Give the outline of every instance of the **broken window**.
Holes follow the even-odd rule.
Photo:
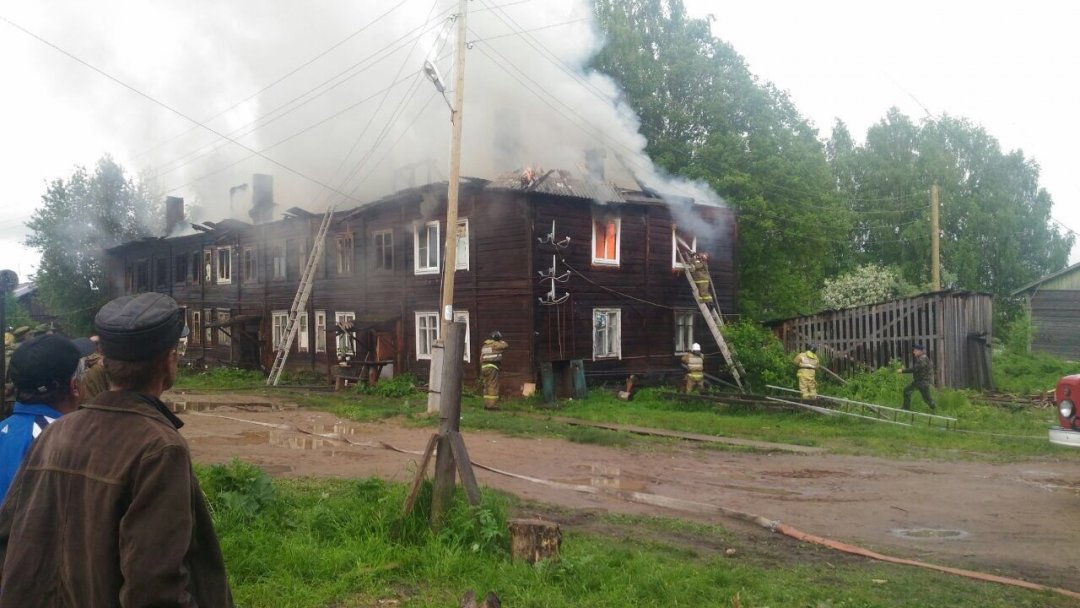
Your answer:
[[[354,242],[352,233],[345,233],[336,236],[337,270],[338,275],[348,275],[352,274],[353,261],[354,257]]]
[[[155,288],[165,288],[168,284],[168,262],[167,258],[156,258],[155,269]]]
[[[326,342],[327,333],[326,326],[327,314],[325,310],[316,310],[314,314],[315,318],[315,353],[326,352],[327,348],[327,340]]]
[[[437,274],[439,270],[439,222],[435,221],[416,226],[414,243],[415,265],[414,274]]]
[[[190,270],[191,276],[189,281],[193,284],[199,284],[201,275],[200,270],[200,263],[201,253],[197,251],[191,254],[190,263],[191,263]]]
[[[338,356],[355,354],[354,341],[351,335],[344,333],[337,334],[336,345],[336,351]],[[346,322],[355,320],[355,312],[336,312],[335,317],[336,324],[342,324]]]
[[[191,342],[193,345],[202,343],[202,332],[201,313],[197,310],[191,310],[191,322],[189,330],[189,334]]]
[[[205,250],[203,256],[203,278],[206,284],[209,284],[213,282],[213,252],[210,250]]]
[[[598,308],[593,311],[593,359],[616,358],[621,358],[621,334],[620,330],[621,310],[617,309],[604,309]]]
[[[620,265],[620,238],[621,218],[595,218],[593,224],[593,264],[602,265]]]
[[[455,270],[469,270],[469,223],[467,218],[461,219],[457,222],[456,242],[456,253]]]
[[[217,250],[217,284],[231,284],[231,257],[232,247],[222,247]]]
[[[288,311],[282,310],[272,311],[272,347],[275,352],[280,351],[286,336],[285,334],[288,318]]]
[[[253,247],[246,247],[243,251],[243,275],[242,280],[246,282],[252,282],[257,280],[257,262],[256,249]]]
[[[214,319],[212,313],[212,309],[204,309],[203,313],[204,327],[204,332],[203,341],[206,346],[211,346],[213,343],[213,337],[214,333],[212,328],[208,327],[213,323]]]
[[[188,253],[177,255],[174,259],[174,270],[173,283],[184,283],[188,278],[188,264],[190,259]]]
[[[688,310],[686,311],[675,311],[675,353],[682,353],[688,352],[693,342],[693,329],[695,312]]]
[[[135,265],[135,292],[141,292],[146,290],[149,288],[150,280],[150,266],[148,260],[138,260]]]
[[[381,230],[373,233],[373,237],[375,252],[375,269],[380,270],[393,270],[394,265],[393,244],[393,230]]]
[[[684,251],[688,249],[693,252],[697,252],[697,243],[696,236],[673,225],[672,228],[672,268],[683,269],[688,266],[680,262],[679,253],[681,247]]]
[[[224,346],[231,346],[231,336],[232,328],[224,325],[230,321],[230,313],[227,311],[218,311],[217,316],[217,323],[222,326],[218,328],[218,344]]]
[[[439,318],[437,312],[415,312],[416,330],[416,355],[417,359],[431,359],[432,350],[434,342],[439,339]]]
[[[286,245],[276,245],[270,247],[269,253],[272,272],[272,278],[275,280],[284,280],[286,277]]]

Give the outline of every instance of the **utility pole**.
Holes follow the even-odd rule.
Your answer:
[[[447,199],[446,232],[443,277],[443,286],[441,302],[442,308],[440,327],[443,330],[440,335],[444,335],[447,324],[453,322],[453,303],[455,284],[457,231],[463,108],[465,79],[466,25],[467,0],[459,0],[459,10],[456,18],[457,22],[454,97],[451,117],[452,127],[450,157],[450,167]]]
[[[941,291],[940,270],[940,243],[939,236],[940,232],[939,219],[939,188],[936,183],[931,186],[930,195],[931,252],[932,291]]]

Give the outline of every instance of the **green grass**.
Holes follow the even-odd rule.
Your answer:
[[[1022,394],[1034,394],[1054,389],[1058,380],[1063,376],[1080,373],[1080,364],[1063,360],[1053,356],[1041,353],[1019,354],[1006,351],[993,355],[993,379],[995,387],[1001,391]]]
[[[394,600],[409,608],[455,606],[465,590],[495,591],[507,607],[741,606],[918,607],[926,606],[1053,607],[1072,605],[1073,600],[858,559],[763,533],[757,537],[735,536],[722,528],[667,519],[566,514],[573,521],[563,526],[562,561],[531,566],[509,561],[506,517],[518,507],[510,496],[485,491],[481,508],[470,508],[459,495],[441,533],[431,533],[426,524],[430,487],[425,485],[413,516],[397,524],[407,488],[378,480],[269,480],[251,465],[234,464],[198,469],[214,515],[237,605],[243,608],[294,608],[336,606],[378,606],[380,600]]]

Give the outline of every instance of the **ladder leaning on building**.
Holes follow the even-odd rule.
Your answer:
[[[711,275],[708,271],[707,261],[701,258],[697,258],[693,251],[684,243],[680,241],[678,255],[686,278],[696,301],[711,333],[728,365],[737,386],[742,392],[747,392],[749,387],[742,384],[745,372],[724,338],[721,331],[724,326],[724,320],[719,310],[716,294]],[[699,279],[694,276],[694,264],[700,264]]]
[[[306,309],[313,285],[319,261],[322,257],[325,244],[325,240],[333,215],[333,206],[330,206],[325,213],[314,241],[311,254],[309,256],[290,310],[282,338],[274,346],[276,353],[274,362],[266,382],[267,386],[277,385],[299,328],[298,318]]]

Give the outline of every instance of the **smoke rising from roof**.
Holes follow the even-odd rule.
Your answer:
[[[231,144],[68,60],[52,79],[59,94],[83,96],[95,119],[111,124],[123,149],[112,151],[125,166],[152,174],[162,195],[184,196],[190,208],[202,208],[191,220],[217,220],[231,215],[248,222],[247,209],[231,211],[229,188],[249,182],[253,173],[272,174],[278,210],[296,205],[314,211],[331,202],[347,208],[402,188],[446,178],[450,129],[448,104],[423,73],[424,61],[432,61],[448,90],[453,88],[456,0],[390,0],[384,3],[337,2],[317,5],[274,0],[213,3],[193,10],[188,2],[141,3],[130,0],[103,5],[65,4],[61,19],[48,20],[49,8],[25,7],[25,24],[83,58],[244,145]],[[588,0],[473,0],[469,4],[462,174],[488,178],[520,168],[569,169],[586,175],[586,151],[604,149],[604,177],[622,187],[637,188],[635,178],[657,191],[717,203],[721,199],[702,185],[668,179],[646,157],[637,119],[610,78],[583,68],[602,43]],[[250,153],[257,149],[273,161]]]

